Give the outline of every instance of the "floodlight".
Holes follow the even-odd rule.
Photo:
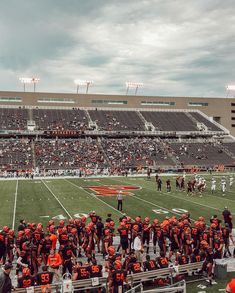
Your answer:
[[[226,88],[228,91],[235,91],[235,85],[227,85]]]
[[[33,83],[34,87],[34,93],[36,89],[36,82],[37,84],[40,80],[39,78],[31,77],[20,77],[19,79],[22,84],[23,82],[24,90],[25,93],[25,86],[26,84],[30,84]]]
[[[137,82],[128,82],[124,83],[126,84],[126,96],[128,93],[130,88],[134,88],[135,90],[135,95],[137,94],[138,88],[142,88],[144,85],[143,83]]]
[[[79,86],[86,86],[86,95],[88,92],[89,86],[93,85],[93,81],[83,80],[75,79],[74,82],[77,86],[77,94],[79,90]]]

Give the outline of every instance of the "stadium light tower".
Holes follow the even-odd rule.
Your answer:
[[[228,97],[230,91],[235,91],[235,85],[228,85],[226,86],[226,90],[227,94],[226,97]]]
[[[93,81],[80,80],[76,79],[77,80],[74,80],[75,85],[76,83],[76,90],[78,95],[79,87],[82,86],[86,86],[86,93],[87,95],[90,86],[93,85]]]
[[[34,91],[35,93],[36,89],[36,85],[40,80],[39,78],[31,77],[20,77],[19,79],[22,84],[23,82],[24,93],[26,90],[26,84],[32,84],[33,82]]]
[[[143,83],[133,82],[126,82],[126,96],[128,93],[130,88],[134,88],[135,90],[135,97],[137,94],[138,88],[143,88]]]

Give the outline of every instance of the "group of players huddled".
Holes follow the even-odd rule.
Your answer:
[[[197,174],[193,174],[195,175],[186,182],[186,176],[180,176],[176,177],[175,186],[177,190],[180,190],[187,191],[187,195],[191,195],[198,194],[201,198],[203,193],[206,190],[207,184],[206,178],[202,176]],[[221,191],[223,197],[225,195],[227,188],[231,189],[233,185],[233,181],[234,181],[233,177],[231,175],[227,180],[225,176],[221,177],[219,186],[215,176],[214,175],[211,179],[211,185],[210,189],[212,194],[214,194],[216,190],[217,189]],[[162,191],[162,180],[161,178],[157,173],[155,177],[157,191]],[[166,190],[167,192],[171,192],[171,180],[168,178],[166,181]],[[150,179],[150,173],[147,178]]]
[[[89,213],[89,217],[70,219],[66,222],[61,219],[57,225],[53,220],[48,221],[48,225],[44,228],[41,223],[27,223],[22,219],[17,232],[4,226],[0,233],[0,258],[3,263],[8,262],[12,263],[16,258],[16,273],[18,280],[18,286],[24,288],[34,285],[48,286],[53,280],[57,281],[61,280],[61,275],[67,272],[71,274],[73,280],[78,280],[99,277],[105,274],[108,276],[110,292],[122,292],[123,285],[127,280],[127,274],[153,270],[167,267],[171,264],[177,265],[204,261],[203,269],[211,280],[214,259],[231,256],[231,251],[229,250],[230,240],[233,244],[232,232],[232,217],[229,209],[225,208],[222,222],[215,214],[210,220],[210,224],[206,225],[205,218],[199,217],[197,221],[191,222],[189,214],[182,214],[179,218],[173,217],[166,217],[162,222],[155,218],[152,222],[147,216],[143,219],[139,216],[134,219],[125,215],[120,218],[118,223],[113,221],[111,213],[104,222],[95,211]],[[97,263],[97,253],[104,257],[104,265]],[[119,236],[119,246],[114,247],[114,236]],[[160,285],[167,283],[167,278],[155,281]],[[86,261],[80,261],[83,253]]]

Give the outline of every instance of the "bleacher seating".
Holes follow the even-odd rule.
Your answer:
[[[94,169],[107,167],[107,163],[106,163],[103,155],[97,144],[97,141],[92,139],[85,139],[67,140],[62,139],[58,140],[41,140],[35,142],[35,146],[36,166],[42,169],[66,169],[87,168]]]
[[[60,131],[68,130],[72,130],[83,131],[88,128],[88,118],[84,110],[76,109],[66,110],[68,109],[33,109],[33,119],[36,123],[38,131],[39,130],[62,130]]]
[[[206,127],[207,125],[208,131],[223,131],[222,129],[218,127],[213,123],[200,114],[201,113],[195,112],[190,112],[190,116],[191,114],[197,121],[203,123]]]
[[[227,149],[235,156],[235,142],[232,142],[228,143],[223,143],[223,146]]]
[[[106,153],[108,158],[111,163],[112,167],[131,168],[141,166],[151,166],[155,164],[153,163],[164,165],[172,165],[173,161],[169,157],[167,154],[167,150],[162,147],[158,139],[144,138],[128,138],[124,139],[102,139],[101,142],[102,146]]]
[[[0,108],[0,130],[26,130],[27,128],[27,121],[29,118],[28,114],[28,110],[23,108]]]
[[[99,130],[114,131],[141,131],[145,130],[143,122],[135,111],[121,111],[99,110],[89,110],[89,112],[91,119],[97,123]]]
[[[171,112],[161,111],[141,111],[141,113],[147,121],[152,123],[153,124],[157,131],[198,131],[197,126],[193,120],[188,117],[185,113],[186,112],[175,112],[169,111]]]
[[[213,143],[208,143],[204,142],[200,143],[194,143],[192,140],[192,143],[187,142],[185,143],[170,143],[170,145],[173,151],[174,156],[184,165],[188,165],[207,166],[213,167],[214,165],[221,164],[227,165],[234,163],[232,158],[226,153],[218,146]]]
[[[0,142],[0,169],[3,170],[11,170],[28,169],[32,168],[33,164],[32,163],[32,152],[31,143],[30,141],[26,139],[16,140],[5,140],[1,139]]]

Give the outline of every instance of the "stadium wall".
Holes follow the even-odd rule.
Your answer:
[[[97,108],[101,107],[114,108],[131,108],[154,109],[182,109],[199,110],[201,111],[228,129],[233,136],[235,136],[235,98],[209,97],[196,97],[146,96],[117,95],[85,94],[52,93],[38,92],[26,92],[4,91],[0,91],[0,106],[37,107],[51,108],[64,107],[68,108],[87,107],[93,107]]]

